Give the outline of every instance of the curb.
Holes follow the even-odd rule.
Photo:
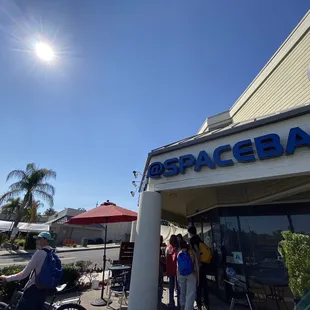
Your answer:
[[[84,249],[79,248],[64,250],[57,251],[56,249],[56,253],[60,253],[73,252],[90,251],[99,250],[104,250],[104,247],[99,247],[101,248],[82,248]],[[108,249],[120,248],[120,245],[116,245],[114,246],[109,246],[105,249],[109,250]]]
[[[103,250],[104,248],[105,247],[102,247],[98,248],[74,248],[66,250],[62,250],[58,251],[56,249],[56,253],[58,254],[72,252],[90,251],[99,250]],[[17,256],[32,255],[36,252],[34,251],[32,252],[28,252],[14,253],[10,253],[0,254],[0,258],[6,256],[4,257],[11,256]],[[116,248],[120,248],[120,245],[116,245],[114,246],[109,246],[108,245],[107,250]]]

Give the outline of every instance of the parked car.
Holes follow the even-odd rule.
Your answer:
[[[96,238],[95,240],[95,244],[103,244],[104,243],[102,238]]]

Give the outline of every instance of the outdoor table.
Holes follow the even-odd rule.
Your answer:
[[[131,266],[123,265],[112,265],[107,269],[113,273],[114,272],[120,272],[127,271],[131,269]]]
[[[112,277],[113,277],[117,276],[122,273],[126,271],[130,271],[131,270],[131,266],[123,265],[111,265],[108,269],[110,273],[111,271]],[[110,276],[109,277],[110,279]]]
[[[265,277],[250,277],[254,280],[253,281],[263,286],[268,286],[270,290],[270,294],[265,294],[267,299],[275,300],[277,305],[277,309],[280,310],[280,308],[279,301],[283,301],[285,303],[283,294],[280,293],[282,292],[279,292],[278,288],[284,288],[288,287],[288,279],[284,278],[271,277],[267,277],[263,276]]]

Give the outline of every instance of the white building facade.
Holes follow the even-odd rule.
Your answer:
[[[140,196],[136,241],[130,292],[129,310],[137,310],[144,309],[147,303],[149,309],[156,309],[157,299],[159,246],[150,247],[150,239],[152,245],[159,244],[160,226],[160,218],[185,225],[194,224],[203,238],[211,240],[213,253],[217,260],[214,272],[208,276],[210,289],[224,299],[227,294],[223,281],[223,275],[227,266],[234,268],[238,275],[246,280],[264,267],[271,271],[280,264],[277,246],[281,238],[281,231],[288,230],[310,234],[310,140],[310,83],[307,73],[310,62],[310,10],[229,111],[208,118],[195,136],[171,144],[152,151],[148,156],[144,171],[145,185]],[[242,259],[234,260],[236,252]]]

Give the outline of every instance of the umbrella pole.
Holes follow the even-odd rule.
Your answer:
[[[103,299],[104,291],[104,283],[105,277],[106,259],[107,241],[107,230],[108,218],[106,218],[106,222],[104,232],[105,230],[104,245],[103,264],[103,269],[102,284],[101,293],[101,297],[91,302],[91,305],[96,306],[106,306],[108,303],[106,299],[104,297]],[[112,303],[111,301],[109,304]]]
[[[107,236],[107,224],[106,222],[105,229],[105,235],[104,246],[103,263],[103,271],[102,282],[101,299],[103,299],[104,289],[105,272],[106,266],[106,252]]]

